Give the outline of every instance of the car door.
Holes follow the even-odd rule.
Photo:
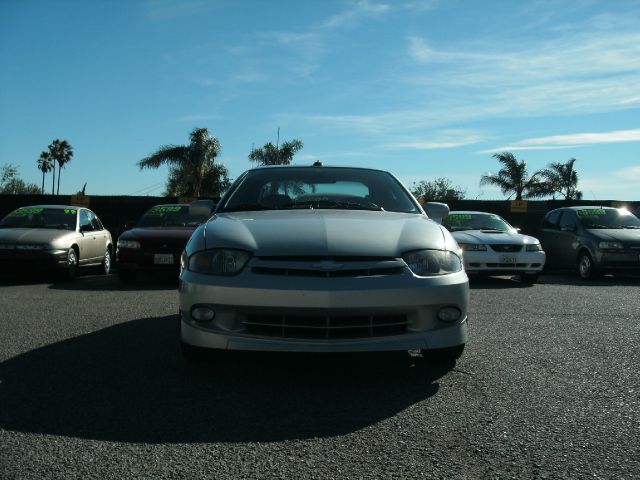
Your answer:
[[[555,210],[548,213],[545,217],[538,233],[538,237],[546,254],[546,264],[551,267],[555,267],[559,266],[561,262],[560,258],[561,256],[558,245],[559,220],[562,214],[562,210]]]
[[[577,252],[579,244],[578,235],[579,237],[579,224],[577,216],[573,210],[567,209],[563,211],[559,221],[559,229],[556,235],[556,241],[558,266],[565,268],[570,268],[575,267],[577,259]]]
[[[92,211],[85,209],[81,209],[80,212],[79,222],[80,236],[78,243],[80,251],[80,263],[86,263],[91,262],[102,253],[98,240],[99,232],[96,232],[91,216]]]
[[[95,240],[95,245],[96,249],[95,251],[96,257],[103,258],[108,244],[108,232],[103,225],[95,213],[89,210],[90,219],[91,223],[94,228]]]

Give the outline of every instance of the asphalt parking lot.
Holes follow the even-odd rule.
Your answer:
[[[640,478],[640,280],[610,277],[588,284],[571,275],[542,275],[540,283],[529,287],[506,277],[473,283],[471,296],[470,343],[456,366],[432,366],[406,354],[321,356],[231,355],[219,363],[189,366],[182,362],[177,341],[177,294],[175,282],[150,282],[123,287],[114,276],[104,277],[90,273],[66,284],[24,279],[0,283],[0,479],[87,478],[289,478]]]

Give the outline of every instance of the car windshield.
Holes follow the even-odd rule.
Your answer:
[[[136,225],[136,227],[148,228],[149,227],[196,227],[206,219],[206,215],[190,215],[188,205],[160,205],[152,208],[143,215]]]
[[[485,213],[459,213],[453,212],[443,219],[442,223],[449,231],[478,230],[486,230],[506,232],[512,230],[512,227],[498,215]]]
[[[24,207],[13,211],[0,221],[0,228],[42,228],[66,230],[71,230],[75,231],[76,225],[77,209],[71,207],[67,209],[39,207]]]
[[[630,212],[624,209],[602,208],[589,208],[575,211],[583,227],[590,229],[640,229],[640,220]]]
[[[332,209],[386,211],[413,213],[421,213],[419,209],[408,193],[392,175],[382,171],[353,168],[317,167],[291,167],[253,170],[248,172],[234,189],[218,211],[222,212],[241,211],[296,209]]]

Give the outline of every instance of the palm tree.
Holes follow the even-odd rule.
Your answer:
[[[549,194],[550,192],[546,185],[537,179],[541,172],[536,172],[530,178],[525,160],[519,161],[511,152],[495,153],[493,157],[497,159],[503,166],[496,175],[490,174],[482,175],[479,185],[491,185],[499,187],[503,194],[511,193],[509,199],[514,192],[516,196],[515,200],[522,200],[523,197],[530,198],[540,197]]]
[[[195,197],[199,197],[201,193],[203,179],[206,172],[212,168],[215,158],[219,154],[221,146],[217,138],[210,135],[207,128],[195,128],[190,135],[190,144],[182,146],[168,145],[161,146],[156,152],[138,162],[139,169],[150,168],[158,168],[165,163],[174,166],[178,166],[186,172],[193,189],[193,193]]]
[[[252,148],[252,149],[248,157],[251,162],[256,162],[260,165],[289,165],[291,162],[296,152],[303,148],[303,142],[297,139],[291,141],[285,142],[279,147],[269,142],[261,148]]]
[[[552,163],[545,169],[540,172],[541,176],[544,177],[546,182],[554,194],[557,193],[563,195],[566,200],[580,200],[582,197],[582,192],[577,190],[578,180],[577,172],[574,168],[575,158],[572,158],[565,163],[558,162]]]
[[[52,170],[53,163],[51,157],[50,152],[43,151],[37,161],[38,169],[43,173],[42,182],[42,186],[41,193],[44,194],[44,189],[45,175]]]
[[[59,194],[61,171],[64,166],[69,162],[70,162],[74,152],[72,146],[65,140],[55,139],[49,147],[48,146],[52,160],[58,164],[58,181],[56,194]],[[54,166],[54,184],[55,182],[55,164]]]

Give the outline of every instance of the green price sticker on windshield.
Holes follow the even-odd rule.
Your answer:
[[[606,215],[606,213],[604,209],[585,209],[581,210],[578,210],[576,214],[580,217],[598,217]]]
[[[64,209],[64,213],[67,214],[75,215],[77,211],[78,210],[72,209]]]
[[[444,219],[448,222],[453,223],[460,223],[465,220],[470,220],[472,219],[472,215],[468,214],[452,214],[454,215],[450,215]]]
[[[42,208],[30,208],[26,207],[28,208],[21,208],[11,213],[9,216],[16,217],[23,217],[31,215],[36,214],[42,213],[44,209]]]
[[[182,207],[177,206],[175,207],[155,207],[150,210],[148,214],[151,215],[162,215],[168,213],[176,213],[181,211]]]

